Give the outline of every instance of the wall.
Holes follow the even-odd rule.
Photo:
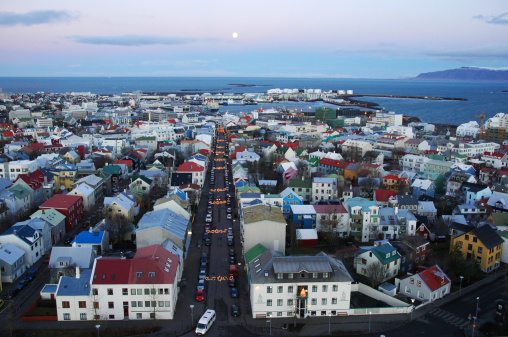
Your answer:
[[[349,315],[368,315],[370,311],[373,314],[399,314],[410,313],[412,310],[412,306],[404,302],[385,294],[370,287],[366,285],[361,283],[351,284],[351,290],[352,292],[356,291],[375,299],[384,302],[391,307],[379,308],[357,308],[349,310]]]

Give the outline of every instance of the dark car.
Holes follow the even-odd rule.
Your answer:
[[[70,244],[72,242],[72,238],[69,236],[65,236],[64,239],[64,243],[66,244]]]
[[[52,255],[49,255],[45,257],[43,261],[44,264],[49,264],[51,256]]]
[[[201,258],[201,262],[202,264],[205,263],[205,265],[206,265],[208,261],[207,254],[205,253],[203,253]]]
[[[87,221],[82,223],[82,228],[88,228],[86,227],[90,226],[90,221]]]
[[[205,241],[205,245],[210,246],[211,245],[211,241],[210,238],[206,238]]]
[[[227,206],[230,206],[231,204],[231,203],[230,199],[227,199],[227,203],[226,201]]]
[[[233,278],[229,278],[229,279],[228,283],[229,287],[234,288],[236,287],[236,280],[233,276]]]
[[[237,288],[231,288],[231,297],[234,298],[238,298],[239,296],[239,294]]]
[[[205,231],[204,235],[203,236],[203,240],[206,241],[208,239],[210,239],[209,234],[209,233]]]
[[[28,285],[30,281],[25,278],[16,285],[15,289],[18,289],[19,291],[23,289],[24,288]]]
[[[230,256],[229,259],[229,263],[230,265],[235,264],[236,264],[236,261],[235,256]]]
[[[232,305],[231,308],[231,314],[233,317],[237,317],[240,316],[240,310],[238,306],[234,305]]]
[[[10,299],[14,298],[19,292],[21,290],[17,287],[16,287],[12,289],[8,292],[8,293],[6,297],[6,299]]]
[[[233,246],[234,244],[234,242],[232,238],[228,238],[227,241],[227,245],[229,246]]]
[[[231,248],[230,250],[229,248],[229,256],[235,256],[235,250]]]

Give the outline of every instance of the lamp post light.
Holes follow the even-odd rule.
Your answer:
[[[331,335],[331,313],[328,314],[329,318],[329,335]]]
[[[413,316],[414,306],[415,299],[413,297],[411,300],[412,305],[411,316],[411,321],[413,320]]]
[[[372,311],[369,311],[369,334],[371,331],[371,323]]]
[[[477,302],[476,311],[475,315],[477,319],[478,318],[479,310],[479,297],[477,297]]]
[[[267,317],[270,318],[266,321],[270,323],[269,333],[270,337],[272,335],[271,332],[271,314],[267,314]]]
[[[191,325],[192,327],[194,323],[193,320],[193,311],[194,305],[190,305],[191,313]]]
[[[465,276],[459,276],[460,278],[460,282],[459,295],[461,295],[462,282],[464,277]]]
[[[101,325],[96,325],[95,327],[97,328],[98,334],[97,336],[99,337],[100,335],[100,329]]]
[[[474,337],[475,330],[476,326],[476,321],[477,317],[475,317],[477,316],[473,317],[473,326],[472,333],[472,337]]]

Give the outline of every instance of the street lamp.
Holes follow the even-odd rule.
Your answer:
[[[461,295],[462,281],[464,277],[465,276],[459,276],[460,278],[460,284],[459,295]]]
[[[98,334],[97,336],[99,337],[100,335],[100,330],[99,330],[101,326],[102,325],[96,325],[95,327],[97,328]]]
[[[415,299],[413,297],[411,300],[412,304],[411,317],[411,321],[413,320],[413,316],[414,306]]]
[[[371,331],[371,323],[372,311],[369,311],[369,334]]]
[[[193,311],[194,305],[190,305],[191,313],[191,325],[193,325],[194,324],[193,319]]]
[[[328,314],[329,318],[329,335],[331,335],[331,313]]]
[[[268,312],[267,317],[270,318],[266,321],[270,323],[270,327],[269,334],[271,337],[271,314],[269,313]]]
[[[477,297],[477,302],[476,311],[475,315],[477,319],[478,318],[479,310],[479,297]]]

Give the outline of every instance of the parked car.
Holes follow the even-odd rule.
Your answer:
[[[64,239],[64,244],[70,244],[72,242],[72,238],[69,236],[65,236]]]
[[[197,290],[204,290],[205,286],[205,281],[206,280],[202,279],[198,281]]]
[[[230,220],[232,219],[232,216],[229,212],[227,215],[227,219]]]
[[[207,255],[206,253],[202,253],[201,262],[202,263],[203,263],[207,264],[208,260]]]
[[[232,211],[231,207],[228,207],[227,209],[227,213],[231,213]]]
[[[238,298],[239,296],[239,294],[237,288],[231,288],[231,297],[234,298]]]
[[[230,265],[235,264],[236,264],[236,261],[235,256],[229,256],[229,263]]]
[[[236,305],[232,305],[231,308],[231,314],[233,317],[237,317],[240,316],[240,308]]]
[[[229,278],[228,285],[233,288],[236,287],[236,279],[234,278]]]
[[[20,289],[18,287],[14,287],[16,288],[11,289],[6,296],[6,300],[7,298],[8,300],[13,298],[19,293]]]
[[[210,238],[206,238],[205,241],[205,245],[210,246],[211,245],[211,241]]]
[[[204,280],[206,277],[206,271],[202,270],[201,270],[198,278],[201,280],[202,279]]]
[[[49,255],[45,257],[43,261],[44,264],[49,264],[51,256],[52,255]]]
[[[228,238],[227,241],[227,245],[229,246],[233,246],[234,244],[234,242],[232,238]]]
[[[209,234],[210,233],[206,232],[206,228],[205,230],[205,233],[203,235],[203,240],[207,241],[205,240],[209,239]]]
[[[232,247],[230,250],[229,248],[229,256],[235,256],[235,251]]]
[[[212,222],[212,216],[211,214],[207,214],[205,220],[205,222],[209,223]]]
[[[204,289],[198,289],[196,293],[196,301],[200,302],[203,301],[204,301]]]

